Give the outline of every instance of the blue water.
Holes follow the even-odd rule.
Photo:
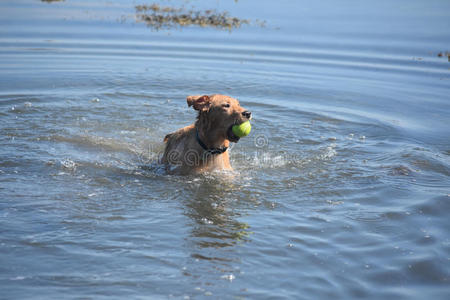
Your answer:
[[[450,1],[427,1],[159,1],[160,5],[229,12],[231,16],[250,20],[252,24],[229,30],[195,27],[156,30],[136,21],[134,5],[153,2],[69,0],[49,3],[34,0],[0,1],[0,299],[206,299],[328,299],[333,298],[404,299],[449,299],[450,225],[450,61],[437,53],[450,51]],[[184,101],[188,95],[218,93],[233,96],[254,114],[251,134],[232,147],[230,154],[235,173],[214,173],[197,176],[170,176],[157,162],[164,148],[163,136],[194,121],[196,114]]]

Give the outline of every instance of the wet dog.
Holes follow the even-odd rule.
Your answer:
[[[187,97],[187,105],[198,111],[198,117],[194,124],[187,126],[165,136],[164,141],[166,143],[162,161],[166,165],[166,169],[169,173],[182,174],[188,174],[206,172],[216,170],[232,170],[229,159],[228,149],[230,142],[238,142],[239,138],[232,131],[232,126],[236,124],[240,124],[251,119],[251,112],[240,106],[238,100],[228,96],[222,95],[198,95]]]

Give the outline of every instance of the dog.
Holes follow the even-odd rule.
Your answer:
[[[232,126],[236,124],[240,124],[251,119],[251,112],[240,106],[239,101],[231,97],[223,95],[216,94],[214,95],[196,95],[187,97],[187,105],[198,111],[198,115],[195,123],[168,134],[164,138],[165,147],[162,162],[166,167],[167,173],[184,175],[196,173],[210,172],[216,170],[232,170],[229,159],[228,149],[230,142],[238,143],[239,139],[232,131]]]

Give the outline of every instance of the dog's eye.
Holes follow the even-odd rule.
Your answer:
[[[225,108],[229,108],[230,106],[230,104],[228,103],[221,105]]]

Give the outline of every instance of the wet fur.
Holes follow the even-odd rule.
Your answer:
[[[229,130],[233,124],[239,124],[251,118],[242,115],[246,110],[240,106],[238,100],[224,95],[197,95],[187,97],[187,104],[199,112],[197,118],[194,124],[181,128],[174,132],[166,135],[164,139],[165,145],[166,143],[162,161],[166,165],[166,169],[169,173],[176,174],[188,174],[206,172],[216,170],[233,170],[230,164],[228,150],[221,154],[212,155],[208,155],[199,144],[196,138],[196,129],[198,129],[201,140],[210,148],[214,148],[229,147],[230,140],[236,142],[240,139],[236,137]]]

